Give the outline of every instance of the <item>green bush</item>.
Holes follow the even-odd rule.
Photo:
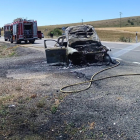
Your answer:
[[[131,42],[131,38],[129,36],[128,38],[123,36],[122,35],[119,39],[119,41],[124,42]]]
[[[134,25],[134,22],[131,22],[131,25]]]
[[[55,28],[54,30],[54,34],[55,36],[59,36],[62,35],[62,31],[59,29]]]
[[[134,22],[129,20],[128,19],[128,23],[131,23],[129,24],[134,25]]]
[[[57,110],[58,107],[55,105],[51,107],[51,110],[52,114],[55,114]]]
[[[129,21],[128,19],[128,23],[131,23],[130,19]]]
[[[50,34],[53,30],[53,35],[56,36],[61,36],[62,35],[62,31],[60,29],[56,28],[55,29],[48,32],[48,36],[50,36]]]

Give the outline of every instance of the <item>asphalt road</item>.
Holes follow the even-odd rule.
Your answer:
[[[111,52],[109,52],[110,56],[113,58],[117,58],[117,59],[129,62],[140,64],[140,59],[139,55],[140,49],[140,43],[131,43],[115,42],[107,42],[103,41],[102,44],[109,47],[110,49],[111,47]],[[42,51],[44,51],[44,40],[46,39],[39,39],[37,40],[36,40],[34,44],[26,44],[23,42],[22,41],[21,45],[24,46],[35,49]],[[47,47],[49,48],[54,46],[55,42],[52,41],[48,41],[47,43]],[[4,38],[2,37],[1,36],[0,41],[4,41]]]
[[[110,56],[114,58],[118,58],[117,59],[129,62],[140,64],[140,59],[139,55],[140,49],[140,43],[121,43],[111,42],[113,43],[109,42],[103,42],[103,44],[111,48],[111,52],[109,52]]]

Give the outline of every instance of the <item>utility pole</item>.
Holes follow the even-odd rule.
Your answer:
[[[120,29],[121,27],[121,18],[122,12],[120,12]]]
[[[82,20],[82,26],[83,24],[83,18]]]

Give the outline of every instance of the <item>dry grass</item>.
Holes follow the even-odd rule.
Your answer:
[[[127,27],[129,28],[120,28],[122,29],[118,28],[96,28],[96,31],[101,41],[109,41],[118,42],[122,41],[120,39],[121,37],[130,38],[130,42],[135,42],[136,32],[133,31],[135,31],[135,27]],[[138,34],[138,41],[140,37],[140,34]],[[128,29],[130,28],[130,30]]]
[[[4,31],[1,31],[1,35],[3,36],[4,35]]]
[[[13,47],[9,47],[9,49],[6,45],[2,45],[0,42],[0,58],[10,57],[15,56],[16,56],[16,49],[18,46]]]
[[[64,97],[64,94],[57,92],[55,92],[46,96],[46,95],[49,91],[40,83],[40,81],[33,79],[28,80],[16,79],[0,78],[0,139],[23,139],[21,138],[28,139],[39,139],[43,140],[43,135],[38,134],[40,129],[41,125],[47,123],[52,114],[56,113],[58,107],[61,101]],[[44,89],[46,94],[39,92],[43,91]]]
[[[113,27],[109,28],[95,28],[96,31],[101,41],[112,41],[116,42],[120,41],[121,36],[122,37],[129,38],[131,39],[131,42],[135,42],[136,31],[139,32],[140,32],[140,27],[125,27],[121,28],[117,27]],[[45,37],[49,38],[48,37],[50,36],[47,36],[47,35],[49,31],[54,29],[55,28],[60,28],[60,26],[52,25],[54,26],[40,26],[39,29],[40,30],[44,33]],[[140,36],[138,32],[138,40]],[[46,29],[48,30],[45,30]]]
[[[32,96],[35,91],[29,89],[30,85],[31,87],[32,81],[28,80],[24,80],[0,79],[0,89],[0,135],[0,139],[4,139],[4,138],[8,139],[9,137],[12,139],[21,139],[19,133],[23,132],[22,133],[23,138],[24,137],[29,137],[26,139],[31,139],[34,137],[36,137],[43,140],[40,136],[36,135],[34,131],[37,130],[37,126],[39,126],[42,120],[48,119],[46,115],[45,117],[45,112],[50,112],[43,108],[50,108],[48,107],[48,103],[49,101],[44,96],[43,100],[42,100],[36,96],[35,95],[33,99]],[[28,132],[26,131],[31,132],[32,135],[25,134]],[[39,109],[37,108],[36,104],[40,104]]]
[[[135,32],[140,32],[140,27],[124,27],[120,29],[123,31],[127,31],[137,33]]]
[[[114,31],[127,32],[132,32],[133,33],[140,32],[140,27],[120,27],[122,28],[118,27],[109,27],[111,28],[107,27],[109,28],[96,28],[96,30],[102,30],[100,31],[105,30]]]
[[[119,39],[122,37],[126,38],[130,38],[131,43],[132,42],[135,42],[136,32],[138,32],[140,32],[140,27],[111,27],[114,26],[119,26],[120,22],[120,20],[118,19],[114,19],[110,20],[97,21],[91,22],[86,22],[83,24],[89,24],[94,26],[101,41],[113,41],[117,42],[122,40]],[[63,27],[73,26],[75,25],[79,25],[82,23],[73,23],[71,24],[54,25],[44,26],[39,26],[38,29],[42,31],[47,38],[49,37],[47,33],[55,28],[57,28],[61,29]],[[131,18],[122,18],[122,25],[124,25],[125,26],[128,22],[128,20],[135,22],[135,25],[140,22],[140,17],[133,17]],[[139,33],[138,34],[138,40],[140,36],[139,37]]]

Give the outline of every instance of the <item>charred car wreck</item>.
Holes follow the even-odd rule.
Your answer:
[[[52,63],[63,62],[68,64],[71,63],[75,65],[80,64],[90,63],[99,62],[103,62],[110,65],[111,59],[107,52],[112,50],[107,47],[101,44],[100,40],[93,26],[89,25],[80,25],[78,26],[72,26],[68,27],[65,31],[65,35],[58,38],[58,40],[52,40],[55,41],[57,43],[54,48],[51,49],[47,48],[46,41],[51,41],[49,40],[44,40],[44,44],[46,49],[46,55],[47,61],[48,63]]]

